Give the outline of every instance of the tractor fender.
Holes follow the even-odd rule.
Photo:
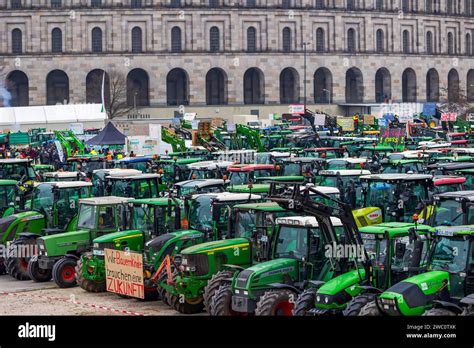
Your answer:
[[[272,288],[279,289],[285,289],[294,292],[299,295],[302,291],[298,288],[294,286],[289,284],[279,283],[273,283],[268,285]]]
[[[437,300],[433,300],[434,308],[444,308],[452,311],[456,313],[457,314],[461,314],[463,311],[463,309],[457,305],[447,301]]]
[[[67,254],[66,253],[65,258],[70,258],[75,260],[76,261],[80,260],[79,259],[79,257],[73,254]]]
[[[27,239],[35,239],[41,236],[35,233],[27,232],[22,232],[18,234],[16,239],[23,237]]]
[[[359,288],[363,290],[366,293],[376,293],[380,294],[383,293],[383,290],[380,289],[372,286],[366,285],[360,285]]]
[[[311,288],[317,288],[317,289],[319,288],[326,283],[325,281],[311,280],[310,281],[309,279],[308,284]]]

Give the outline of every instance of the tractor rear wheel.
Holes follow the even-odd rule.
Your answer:
[[[105,280],[101,281],[96,281],[88,279],[83,278],[82,275],[82,269],[83,267],[82,256],[77,262],[75,269],[75,275],[77,283],[80,287],[88,292],[92,292],[97,293],[106,291],[106,282]]]
[[[381,316],[382,314],[378,307],[375,299],[374,299],[363,306],[360,310],[358,314],[360,316]]]
[[[18,280],[30,280],[28,272],[28,263],[32,255],[26,256],[22,255],[18,255],[18,250],[28,251],[30,246],[33,251],[33,247],[36,243],[36,237],[32,238],[20,237],[11,243],[8,249],[8,257],[5,263],[7,272],[12,276]]]
[[[210,313],[210,309],[212,301],[213,296],[222,285],[227,284],[231,284],[231,282],[227,279],[233,276],[233,272],[229,271],[219,271],[218,273],[214,274],[208,282],[204,289],[204,295],[203,293],[204,303],[204,308],[206,312]]]
[[[71,258],[65,257],[56,262],[53,267],[52,273],[53,279],[57,285],[61,288],[68,288],[73,287],[77,285],[75,274],[76,261]]]
[[[294,301],[292,299],[297,295],[290,290],[284,289],[267,290],[260,298],[256,306],[255,315],[260,316],[293,316]]]
[[[432,308],[428,310],[426,310],[423,314],[423,316],[455,316],[457,315],[453,312],[447,309],[443,308]]]
[[[293,314],[295,316],[305,316],[307,311],[315,307],[316,296],[317,290],[316,288],[308,288],[301,293],[297,299],[294,305]]]
[[[211,316],[237,316],[241,314],[232,310],[232,300],[233,292],[232,294],[231,284],[224,284],[219,287],[212,298],[209,312]]]
[[[39,264],[37,259],[30,259],[27,270],[29,275],[30,279],[36,282],[46,282],[51,280],[52,276],[52,271],[49,269],[43,269],[39,267]]]
[[[350,300],[343,311],[343,315],[346,316],[358,316],[362,308],[368,304],[369,303],[373,301],[375,305],[375,299],[376,295],[374,294],[364,294],[354,297],[351,301]]]

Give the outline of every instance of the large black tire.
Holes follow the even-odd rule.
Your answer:
[[[308,310],[309,310],[315,307],[315,303],[317,290],[316,288],[309,288],[305,290],[298,297],[294,305],[293,314],[295,316],[305,316]]]
[[[346,316],[358,316],[362,308],[368,304],[370,302],[375,302],[376,295],[374,294],[362,294],[353,298],[348,303],[346,307],[343,311],[343,315]]]
[[[101,281],[95,281],[83,278],[82,275],[82,268],[83,266],[82,257],[77,261],[75,269],[75,275],[77,283],[81,288],[88,292],[98,293],[107,291],[106,290],[106,282],[105,280]]]
[[[381,316],[382,314],[378,307],[375,298],[373,301],[369,302],[362,307],[359,312],[358,316]]]
[[[243,314],[232,310],[232,300],[233,292],[232,294],[231,284],[225,283],[216,290],[212,299],[209,312],[211,316],[240,316]]]
[[[71,258],[65,257],[56,262],[53,267],[52,273],[53,279],[57,285],[61,288],[69,288],[73,287],[77,285],[75,274],[76,260]]]
[[[443,308],[432,308],[428,310],[426,310],[423,314],[423,316],[455,316],[457,315],[453,312],[447,309]]]
[[[255,311],[255,315],[260,316],[293,316],[294,301],[292,299],[297,296],[294,292],[286,289],[275,289],[273,290],[268,290],[262,295],[257,303]]]
[[[171,299],[172,305],[179,313],[184,314],[194,314],[202,312],[204,307],[203,300],[203,298],[201,297],[194,299],[187,299],[184,297],[171,296]]]
[[[232,284],[228,279],[233,276],[233,272],[229,271],[219,271],[211,277],[204,289],[203,300],[204,298],[204,310],[210,314],[210,308],[212,301],[213,296],[220,287],[225,284]]]
[[[159,300],[160,296],[158,292],[156,284],[155,284],[150,280],[152,279],[148,279],[144,281],[144,299],[140,300],[147,301],[154,301]]]
[[[49,269],[43,269],[39,267],[39,264],[37,259],[34,258],[29,261],[28,265],[28,269],[27,269],[30,279],[36,282],[46,282],[51,280],[52,276],[52,271]]]
[[[30,280],[30,277],[28,273],[28,264],[30,259],[32,255],[29,257],[17,257],[17,248],[21,245],[32,245],[36,244],[36,238],[32,238],[20,237],[11,243],[8,249],[7,253],[8,257],[5,263],[6,265],[6,270],[10,275],[18,280],[24,281],[25,280]]]
[[[4,275],[7,274],[5,259],[2,257],[0,257],[0,275]]]
[[[166,269],[163,269],[157,281],[157,291],[161,300],[166,304],[169,306],[173,307],[174,306],[175,298],[159,285],[162,282],[166,282],[167,280],[167,274]],[[170,270],[171,268],[172,277],[173,281],[175,280],[177,275],[177,271],[174,265],[171,265]]]

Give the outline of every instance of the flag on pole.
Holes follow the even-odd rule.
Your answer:
[[[101,90],[101,98],[102,104],[101,109],[101,113],[105,112],[105,100],[104,96],[105,82],[105,72],[104,70],[103,75]]]

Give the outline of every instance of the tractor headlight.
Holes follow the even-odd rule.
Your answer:
[[[326,296],[324,300],[324,301],[327,305],[329,302],[329,297]]]
[[[45,246],[43,244],[39,244],[39,249],[41,250],[45,250]]]
[[[319,302],[320,302],[321,298],[319,295],[316,297],[316,301]]]
[[[240,294],[240,290],[236,289],[235,292],[236,294]]]
[[[245,295],[248,295],[248,291],[243,291],[244,296]]]

